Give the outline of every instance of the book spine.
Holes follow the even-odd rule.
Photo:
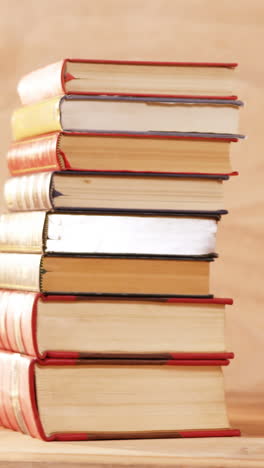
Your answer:
[[[0,352],[0,377],[1,381],[0,390],[0,419],[3,426],[10,429],[39,438],[45,438],[39,419],[36,404],[34,384],[34,367],[35,359],[27,356],[21,356],[15,353]]]
[[[0,253],[0,288],[5,289],[14,289],[32,291],[39,291],[40,285],[40,273],[41,255],[37,254],[11,253]]]
[[[29,212],[25,213],[20,213],[4,214],[0,216],[0,251],[5,252],[13,252],[42,253],[44,246],[44,229],[46,217],[46,212]]]
[[[26,75],[19,81],[17,89],[20,99],[23,105],[30,104],[37,101],[59,95],[64,93],[64,70],[66,61],[60,61],[34,71]]]
[[[15,141],[20,140],[38,135],[45,134],[61,130],[60,115],[60,105],[61,97],[57,97],[47,100],[38,102],[31,105],[25,106],[15,110],[12,116],[12,126],[13,138]]]
[[[58,132],[30,140],[26,140],[18,142],[12,144],[7,154],[7,159],[9,172],[14,176],[37,172],[52,171],[61,170],[65,169],[64,161],[58,149],[60,134],[61,133]]]
[[[37,356],[36,341],[36,317],[37,305],[39,294],[26,291],[25,292],[2,290],[0,292],[0,347],[2,349],[32,356]]]
[[[52,173],[46,173],[42,173],[11,178],[7,181],[4,187],[4,196],[7,206],[10,211],[27,211],[48,210],[52,208],[52,203],[50,194],[51,188]]]

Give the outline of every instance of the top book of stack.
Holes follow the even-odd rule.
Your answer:
[[[100,94],[113,95],[179,97],[193,97],[200,98],[229,99],[233,100],[237,98],[232,91],[233,72],[237,64],[233,63],[180,62],[127,61],[111,60],[97,60],[66,59],[37,70],[23,77],[19,82],[18,91],[22,104],[30,104],[45,99],[65,94],[96,95]]]

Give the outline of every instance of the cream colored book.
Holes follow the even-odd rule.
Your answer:
[[[208,296],[209,292],[209,266],[213,258],[209,257],[148,256],[142,255],[111,255],[107,254],[97,255],[34,254],[18,253],[0,253],[0,288],[39,291],[44,293],[69,294],[124,294],[146,296],[146,295],[185,296],[191,295]]]
[[[234,72],[237,63],[170,62],[123,60],[100,60],[78,59],[64,59],[59,62],[47,65],[26,75],[19,81],[18,92],[23,105],[36,101],[61,94],[81,93],[86,94],[118,94],[159,95],[212,96],[227,98],[233,98],[233,84]]]
[[[46,253],[91,254],[128,254],[196,256],[214,254],[216,247],[216,238],[217,226],[219,217],[215,216],[210,217],[194,216],[143,215],[99,213],[47,213],[43,211],[1,214],[0,219],[0,251],[5,252]]]
[[[51,357],[72,357],[109,358],[114,357],[163,359],[178,358],[212,359],[232,357],[232,353],[227,352],[225,340],[225,309],[232,303],[232,299],[212,298],[143,297],[115,296],[104,296],[100,297],[85,295],[81,296],[61,295],[56,296],[23,291],[0,290],[1,325],[0,330],[0,345],[7,350],[23,353],[40,358]]]
[[[181,98],[138,97],[130,96],[104,96],[71,95],[67,96],[60,96],[19,108],[12,115],[13,140],[19,140],[60,130],[79,133],[91,131],[104,133],[113,132],[144,132],[149,134],[153,132],[176,133],[197,133],[218,134],[218,136],[231,135],[235,136],[238,132],[238,124],[239,108],[244,104],[240,101],[236,100]]]
[[[107,360],[47,359],[42,361],[14,353],[0,352],[0,373],[2,380],[2,391],[5,399],[0,404],[1,424],[26,434],[46,440],[74,440],[179,437],[228,436],[239,435],[239,430],[231,430],[227,415],[221,366],[229,363],[226,359],[211,360],[143,360],[123,359]]]
[[[4,193],[6,204],[9,211],[59,210],[63,211],[72,210],[102,211],[103,210],[122,213],[126,211],[145,213],[149,212],[190,213],[197,212],[209,213],[214,212],[223,213],[223,181],[228,179],[228,176],[217,176],[170,174],[147,173],[107,172],[94,171],[84,172],[63,171],[61,172],[47,172],[10,178],[5,184]]]

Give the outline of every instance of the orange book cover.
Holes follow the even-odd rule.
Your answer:
[[[156,141],[163,140],[167,145],[179,141],[188,141],[195,145],[199,142],[205,142],[212,143],[216,142],[229,144],[232,142],[237,142],[238,138],[228,136],[224,138],[216,135],[177,135],[164,135],[164,133],[152,132],[151,134],[143,133],[137,133],[133,134],[112,132],[113,133],[101,133],[91,132],[87,133],[67,132],[60,131],[46,134],[35,137],[13,142],[11,145],[7,154],[7,159],[9,171],[13,176],[36,173],[37,172],[47,172],[59,170],[101,170],[100,164],[95,156],[94,161],[94,167],[89,167],[77,168],[71,164],[66,152],[62,151],[60,144],[63,135],[77,138],[87,138],[97,140],[102,138],[105,140],[105,144],[120,140],[126,143],[127,148],[129,149],[132,141],[138,140],[139,144],[143,143],[147,140]],[[119,167],[120,171],[126,168]]]

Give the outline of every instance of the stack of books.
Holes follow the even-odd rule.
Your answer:
[[[226,350],[224,327],[226,305],[232,304],[232,299],[214,298],[209,287],[210,266],[216,257],[215,240],[218,223],[226,211],[223,205],[223,184],[233,173],[230,161],[230,143],[238,141],[238,112],[242,103],[232,93],[232,81],[235,64],[211,63],[165,63],[76,60],[68,59],[28,74],[19,82],[18,91],[23,106],[13,113],[13,140],[7,158],[11,178],[5,183],[4,192],[8,211],[0,217],[0,420],[3,426],[47,440],[76,440],[120,438],[228,436],[239,435],[239,431],[230,428],[226,411],[222,369],[234,355]]]

